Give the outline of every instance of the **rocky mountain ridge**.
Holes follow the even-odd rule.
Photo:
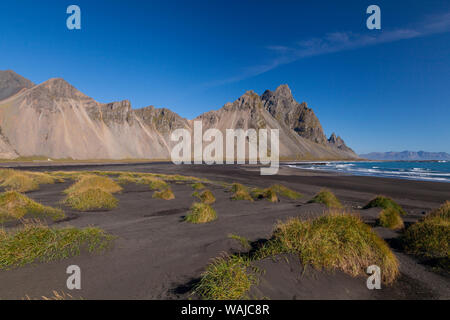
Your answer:
[[[9,159],[20,157],[44,156],[56,159],[68,158],[77,159],[170,159],[170,152],[175,143],[170,140],[170,135],[173,130],[183,128],[192,132],[194,120],[202,121],[204,130],[214,127],[225,132],[226,129],[249,128],[259,129],[264,128],[280,130],[280,155],[282,159],[354,159],[358,156],[346,146],[342,139],[333,135],[327,140],[319,121],[312,110],[304,103],[297,103],[287,85],[282,85],[273,92],[268,90],[260,96],[252,91],[247,92],[233,103],[228,103],[219,110],[205,113],[193,120],[183,118],[168,109],[151,106],[133,110],[128,100],[103,104],[98,102],[82,93],[63,79],[56,78],[37,85],[14,73],[1,72],[0,80],[0,158]]]

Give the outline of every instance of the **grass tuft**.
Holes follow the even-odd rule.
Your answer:
[[[360,218],[351,214],[335,212],[312,220],[303,221],[297,218],[293,218],[284,223],[278,224],[271,240],[261,248],[257,254],[260,258],[285,253],[294,253],[299,255],[301,262],[305,265],[311,265],[317,269],[339,269],[353,276],[365,276],[367,267],[374,264],[381,268],[383,281],[387,284],[392,283],[398,275],[398,261],[385,242],[367,225],[362,222]]]
[[[148,185],[151,190],[156,190],[163,191],[169,188],[168,184],[164,181],[158,178],[149,176],[145,176],[145,177],[138,178],[137,181],[138,184],[143,184]]]
[[[401,229],[405,226],[402,219],[398,211],[393,208],[386,208],[388,209],[383,209],[380,214],[378,222],[380,226],[394,230]]]
[[[205,185],[202,183],[199,182],[195,183],[191,185],[194,190],[200,190],[205,189]]]
[[[199,198],[201,201],[202,202],[207,204],[211,204],[215,203],[216,199],[213,194],[210,190],[206,190],[201,193],[197,192],[197,191],[193,193],[193,196]]]
[[[330,191],[326,189],[322,189],[319,193],[314,196],[315,197],[308,202],[311,203],[320,203],[324,204],[329,208],[341,208],[343,207],[341,203],[335,195]]]
[[[65,259],[70,257],[79,255],[83,248],[90,253],[102,251],[108,247],[113,238],[102,230],[98,228],[91,227],[80,229],[69,227],[61,229],[54,229],[39,223],[29,223],[14,231],[0,233],[0,269],[11,269],[35,262],[47,262]]]
[[[200,203],[196,202],[191,206],[190,213],[185,217],[185,221],[196,224],[205,223],[207,223],[213,221],[217,219],[217,215],[215,211],[212,207],[205,203]]]
[[[64,191],[66,194],[79,193],[86,191],[90,189],[100,189],[105,192],[114,193],[120,192],[122,189],[122,187],[110,178],[105,176],[100,176],[89,174],[85,175],[78,176],[78,181],[70,187]]]
[[[404,234],[403,241],[407,252],[418,256],[435,259],[443,259],[447,261],[447,266],[449,266],[450,254],[450,201],[447,201],[439,208],[427,214],[425,218],[409,227]]]
[[[249,240],[244,237],[237,235],[233,234],[229,234],[228,237],[228,238],[233,239],[239,242],[242,247],[246,250],[250,250],[251,249],[251,245]]]
[[[155,191],[152,197],[155,198],[157,198],[165,200],[170,200],[175,199],[175,196],[170,188],[167,188],[161,191]]]
[[[377,207],[385,209],[392,209],[398,212],[399,215],[405,215],[406,213],[401,206],[396,203],[395,201],[390,198],[383,196],[377,196],[377,197],[370,201],[363,209],[374,208],[372,207]]]
[[[82,191],[71,193],[65,199],[63,203],[75,210],[81,211],[102,210],[110,210],[118,206],[118,200],[110,193],[98,188],[93,188]]]
[[[231,187],[231,192],[233,192],[233,194],[231,197],[232,200],[244,200],[253,201],[253,199],[250,194],[248,190],[248,188],[241,184],[237,183],[233,183]]]
[[[7,190],[12,190],[20,192],[26,192],[36,190],[38,189],[40,184],[52,184],[56,181],[53,177],[48,174],[39,172],[35,172],[21,171],[10,169],[0,169],[0,186],[5,188]]]
[[[254,188],[251,193],[252,198],[255,199],[266,199],[271,202],[274,203],[278,202],[278,198],[276,193],[272,188],[268,188],[264,189]]]
[[[0,223],[12,220],[17,220],[22,218],[26,216],[29,217],[41,218],[48,217],[55,221],[62,219],[66,216],[63,211],[59,209],[46,206],[34,201],[26,196],[22,194],[15,191],[7,191],[7,192],[0,194]]]
[[[203,299],[210,300],[237,300],[246,298],[246,294],[249,290],[252,284],[256,283],[256,277],[251,273],[248,270],[250,263],[246,258],[236,255],[229,257],[220,257],[213,260],[207,267],[198,285],[195,287],[194,292]]]
[[[279,184],[275,184],[270,187],[270,189],[277,193],[280,196],[295,200],[299,199],[303,197],[303,195],[295,191],[284,186]]]

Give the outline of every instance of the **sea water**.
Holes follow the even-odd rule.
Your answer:
[[[352,162],[334,161],[328,162],[292,162],[287,164],[288,166],[301,169],[320,171],[328,171],[344,173],[363,176],[372,176],[394,178],[429,181],[445,182],[450,183],[450,161],[358,161]]]

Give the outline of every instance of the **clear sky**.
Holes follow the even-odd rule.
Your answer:
[[[101,102],[129,99],[135,109],[150,105],[167,107],[185,117],[191,118],[236,99],[249,89],[261,94],[267,89],[274,89],[281,84],[288,83],[297,101],[306,101],[315,111],[328,135],[335,131],[357,152],[417,150],[450,152],[450,1],[357,0],[331,1],[204,0],[156,1],[130,0],[125,1],[75,0],[34,1],[18,0],[0,2],[0,70],[11,69],[36,83],[40,83],[52,77],[62,77],[86,94]],[[81,30],[68,30],[66,26],[66,9],[71,3],[81,7]],[[366,7],[376,3],[381,9],[381,30],[368,30],[366,26]]]

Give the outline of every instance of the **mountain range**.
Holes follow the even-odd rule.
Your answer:
[[[433,152],[417,151],[419,152],[412,151],[408,151],[396,152],[390,151],[392,152],[374,152],[366,154],[361,154],[360,157],[365,159],[374,160],[390,160],[397,161],[402,160],[406,161],[417,160],[421,161],[432,160],[450,160],[450,154],[443,152]]]
[[[285,159],[355,159],[359,157],[345,143],[342,138],[333,134],[327,139],[318,118],[305,102],[299,103],[295,101],[288,86],[283,84],[274,91],[266,90],[261,96],[250,90],[232,103],[228,103],[218,110],[207,112],[192,120],[185,119],[168,109],[150,106],[134,110],[128,100],[109,103],[100,103],[82,93],[63,79],[54,78],[37,85],[12,71],[0,71],[0,159],[11,159],[22,157],[44,156],[55,159],[170,159],[170,150],[177,143],[170,140],[170,135],[173,130],[183,128],[193,132],[193,121],[202,121],[204,130],[215,127],[225,133],[226,129],[251,128],[258,129],[263,128],[280,130],[280,158]]]

